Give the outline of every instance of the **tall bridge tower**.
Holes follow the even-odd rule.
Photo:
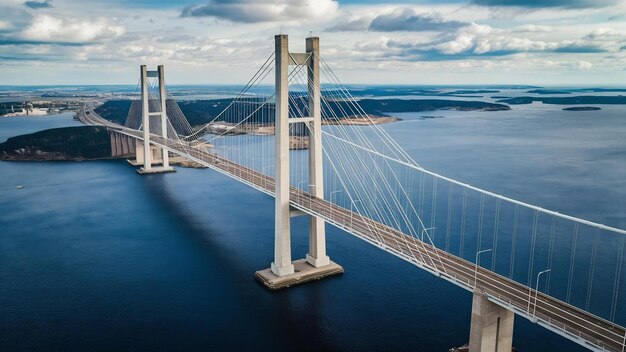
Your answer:
[[[166,106],[167,98],[165,87],[164,70],[163,65],[159,65],[156,71],[148,71],[146,65],[140,65],[141,95],[141,110],[143,130],[143,144],[136,143],[136,151],[137,163],[142,163],[144,166],[136,171],[141,174],[171,172],[175,169],[169,166],[169,155],[167,149],[155,147],[150,144],[151,134],[151,116],[159,117],[156,121],[160,127],[160,136],[165,140],[169,139],[167,129],[168,125],[167,110]],[[158,96],[158,103],[150,104],[157,99],[151,99],[149,95],[149,85],[148,78],[157,76],[159,93]],[[158,111],[150,111],[150,106],[157,106]],[[161,166],[153,167],[154,162],[161,163]]]
[[[326,253],[325,222],[322,218],[310,214],[309,239],[309,249],[305,259],[291,261],[291,231],[290,227],[291,217],[304,215],[290,207],[290,146],[289,125],[293,123],[306,123],[309,131],[309,184],[308,191],[312,197],[324,199],[323,178],[323,164],[321,122],[321,104],[319,46],[319,37],[306,37],[306,53],[289,53],[288,36],[281,34],[275,36],[275,172],[275,239],[274,260],[271,264],[271,268],[257,272],[257,278],[271,289],[284,287],[343,272],[342,268],[330,260]],[[308,81],[308,110],[310,116],[294,118],[289,116],[289,65],[306,65]]]

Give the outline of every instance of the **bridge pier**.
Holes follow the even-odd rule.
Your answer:
[[[290,54],[288,48],[288,35],[275,35],[275,80],[276,84],[275,147],[275,242],[274,259],[270,268],[256,272],[257,279],[270,289],[276,289],[298,284],[343,272],[343,268],[331,261],[326,254],[325,223],[323,219],[316,217],[310,217],[309,239],[309,251],[305,258],[292,262],[291,256],[290,207],[289,131],[289,123],[307,123],[310,130],[309,144],[309,192],[313,197],[323,198],[322,148],[321,129],[321,105],[319,71],[319,38],[307,38],[306,43],[307,54]],[[300,118],[289,118],[289,98],[288,75],[290,65],[308,65],[309,95],[309,106],[310,122],[303,122]]]
[[[513,330],[515,313],[490,301],[482,292],[474,291],[473,296],[471,324],[469,346],[469,352],[511,352],[512,348]]]
[[[134,141],[129,137],[123,134],[115,132],[110,132],[111,150],[111,157],[129,157],[134,154],[134,150],[131,146],[131,144],[134,148]]]

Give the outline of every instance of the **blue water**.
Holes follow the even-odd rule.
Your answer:
[[[212,171],[178,168],[175,174],[140,176],[123,161],[83,162],[0,162],[0,351],[33,350],[270,350],[274,351],[327,350],[443,351],[467,342],[471,309],[471,294],[336,229],[328,228],[328,254],[345,268],[345,275],[271,293],[254,280],[254,271],[268,267],[273,254],[273,199]],[[450,112],[402,115],[405,121],[384,126],[425,167],[526,201],[623,228],[626,217],[626,121],[622,110],[608,107],[603,112],[567,113],[545,106],[528,106],[504,113]],[[521,351],[584,351],[580,347],[518,316],[513,344]],[[24,118],[0,119],[0,140],[33,130],[75,124],[69,115],[42,119]],[[306,254],[306,222],[297,217],[293,224],[294,259]],[[419,115],[445,115],[444,119],[420,119]]]

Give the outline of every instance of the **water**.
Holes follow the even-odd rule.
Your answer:
[[[270,293],[254,280],[254,271],[268,267],[273,254],[273,199],[212,171],[178,168],[175,174],[139,176],[124,161],[95,161],[91,162],[0,162],[0,350],[264,350],[283,351],[306,350],[385,350],[442,351],[467,342],[471,309],[471,294],[329,226],[328,233],[328,254],[345,268],[345,275]],[[618,108],[607,107],[603,112],[565,113],[551,107],[531,105],[500,113],[442,111],[422,114],[402,114],[404,121],[384,126],[425,167],[532,203],[625,228],[626,171],[624,167],[626,121]],[[513,344],[521,351],[584,351],[580,347],[518,316]],[[76,124],[67,114],[59,117],[0,119],[0,140],[37,129]],[[297,217],[293,224],[293,258],[304,257],[307,244],[306,222]],[[420,115],[444,115],[444,119],[419,119]]]

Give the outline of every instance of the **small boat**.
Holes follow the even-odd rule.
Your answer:
[[[23,189],[25,187],[21,185],[19,185],[15,188],[19,189]]]

